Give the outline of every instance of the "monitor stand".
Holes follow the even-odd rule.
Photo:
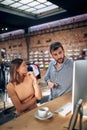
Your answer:
[[[84,100],[86,101],[82,101],[84,102],[83,107],[83,117],[87,117],[87,100]]]
[[[83,117],[87,117],[87,108],[86,108],[84,109],[83,110]]]
[[[79,100],[76,105],[75,109],[71,117],[69,124],[68,130],[76,130],[75,127],[77,122],[78,114],[80,114],[80,119],[79,126],[79,130],[82,130],[82,120],[83,114],[82,105],[82,101],[84,100],[80,99]]]

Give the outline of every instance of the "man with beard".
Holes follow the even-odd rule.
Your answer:
[[[72,90],[72,83],[73,67],[73,60],[68,58],[65,56],[65,52],[63,47],[61,43],[59,42],[54,42],[56,43],[52,43],[50,46],[50,52],[53,58],[53,59],[50,63],[47,71],[45,75],[45,80],[48,85],[49,89],[50,87],[51,92],[49,98],[49,100],[51,100],[68,92]]]

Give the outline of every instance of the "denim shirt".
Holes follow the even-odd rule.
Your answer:
[[[51,88],[51,92],[50,99],[53,99],[63,94],[68,92],[68,91],[72,90],[72,83],[73,69],[73,61],[72,59],[68,59],[66,56],[64,59],[64,61],[61,65],[59,69],[57,70],[55,66],[56,62],[55,60],[52,60],[49,65],[48,69],[45,75],[45,78],[44,78],[47,83],[49,82],[47,81],[50,81],[59,84],[55,87]]]

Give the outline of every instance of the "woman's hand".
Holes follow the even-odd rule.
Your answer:
[[[33,79],[35,77],[33,72],[30,71],[26,74],[32,77]]]
[[[37,83],[36,78],[33,72],[28,72],[27,74],[34,80],[32,81],[36,83],[36,81]]]

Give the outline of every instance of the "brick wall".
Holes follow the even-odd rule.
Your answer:
[[[32,50],[36,51],[37,50],[41,50],[45,49],[48,50],[50,44],[56,41],[58,41],[62,43],[64,47],[66,52],[68,52],[66,51],[70,49],[73,50],[78,49],[83,50],[81,49],[87,48],[87,37],[85,38],[84,39],[84,34],[87,34],[87,27],[84,27],[80,28],[76,28],[68,30],[55,32],[44,34],[31,37],[29,43],[30,51]]]
[[[21,55],[25,60],[28,60],[29,58],[30,52],[36,52],[38,51],[42,53],[43,51],[42,59],[45,55],[45,52],[48,51],[49,59],[45,61],[44,61],[44,59],[41,61],[38,62],[43,62],[44,65],[44,62],[46,62],[47,65],[47,62],[50,62],[50,58],[51,58],[49,51],[49,45],[54,42],[57,41],[61,42],[63,45],[65,49],[66,55],[68,56],[72,56],[70,55],[77,56],[73,54],[77,53],[79,51],[83,50],[82,49],[87,51],[87,23],[86,21],[86,26],[83,26],[82,22],[81,21],[81,26],[77,27],[77,25],[73,24],[62,27],[62,29],[55,30],[57,31],[51,29],[49,30],[46,30],[46,33],[38,33],[38,34],[23,38],[13,40],[9,40],[1,42],[0,43],[0,49],[3,48],[7,49],[6,50],[6,54],[7,53],[9,57],[10,55],[10,59],[17,57]],[[47,69],[43,67],[40,69],[45,70]],[[38,58],[37,57],[33,57],[33,59],[34,61],[34,58]],[[39,60],[42,58],[40,57],[38,57]],[[53,31],[49,31],[51,30],[52,30]]]
[[[26,42],[25,38],[21,38],[21,39],[10,40],[2,42],[0,42],[0,51],[1,49],[1,48],[5,48],[6,50],[6,52],[7,56],[6,56],[8,60],[11,60],[17,57],[21,57],[25,59],[26,61],[27,59],[27,49]]]

